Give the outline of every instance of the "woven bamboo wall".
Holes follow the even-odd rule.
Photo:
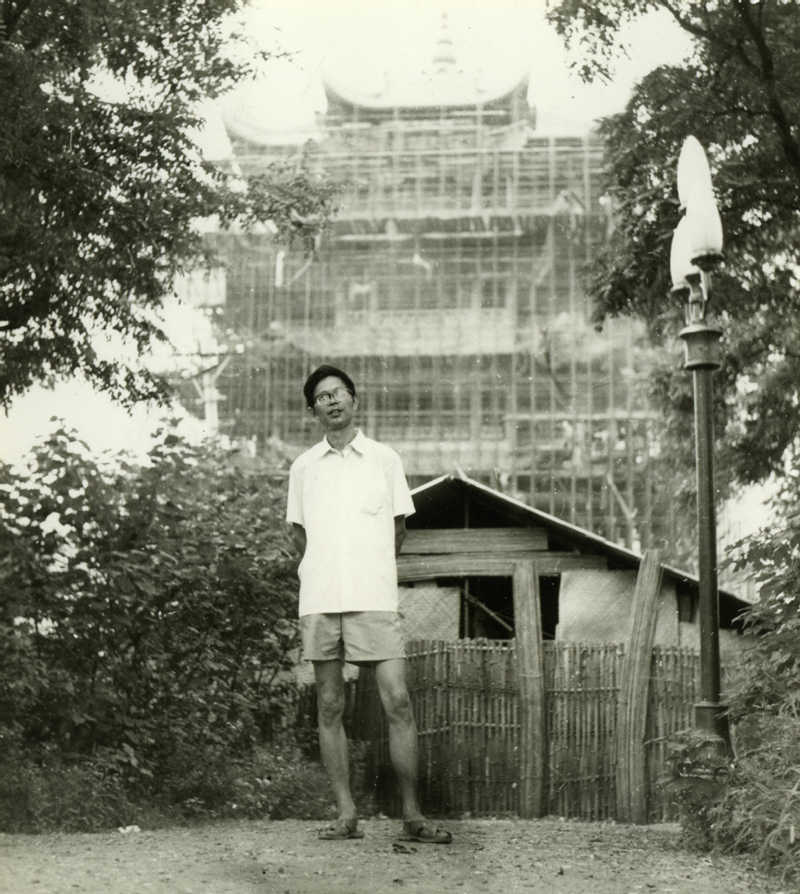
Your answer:
[[[419,732],[420,797],[428,814],[514,815],[518,813],[520,726],[514,641],[462,640],[452,642],[416,641],[408,644],[408,681]],[[617,702],[625,648],[620,644],[586,644],[547,642],[543,644],[546,728],[542,740],[545,758],[545,800],[548,814],[590,820],[616,818],[616,752]],[[653,653],[646,739],[649,821],[657,822],[673,816],[656,782],[662,771],[667,736],[691,725],[700,661],[695,650],[655,646]],[[349,686],[346,724],[349,736],[371,742],[371,765],[382,810],[397,813],[394,776],[388,757],[387,732],[372,673],[365,671]],[[301,722],[313,724],[313,698],[304,697]]]

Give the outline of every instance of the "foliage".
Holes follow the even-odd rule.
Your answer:
[[[318,819],[329,819],[335,811],[327,774],[318,760],[310,760],[308,754],[291,741],[287,741],[282,748],[257,749],[252,761],[238,766],[224,802],[217,810],[217,815],[256,817],[268,816],[273,819],[297,818]],[[374,810],[373,792],[369,790],[366,775],[366,742],[349,742],[351,785],[354,798],[362,815],[371,815]]]
[[[165,789],[157,793],[131,792],[122,779],[90,757],[69,760],[53,751],[37,762],[22,754],[13,761],[0,762],[0,830],[8,833],[85,832],[134,825],[149,829],[197,820],[241,817],[282,819],[286,818],[329,819],[334,810],[327,774],[318,760],[312,760],[289,736],[256,748],[249,755],[192,766],[185,777],[167,779]],[[351,774],[354,795],[362,815],[372,815],[376,806],[365,775],[365,743],[351,743]]]
[[[241,0],[138,0],[75,2],[0,0],[0,273],[0,403],[6,405],[34,382],[81,372],[95,386],[124,401],[164,396],[167,386],[135,359],[126,361],[119,352],[98,353],[96,335],[113,333],[139,357],[162,335],[157,316],[164,298],[172,293],[175,276],[210,258],[195,222],[212,217],[223,231],[233,224],[271,223],[282,236],[312,237],[332,208],[333,188],[309,173],[303,161],[274,166],[265,175],[244,183],[234,170],[205,161],[196,144],[200,101],[215,98],[253,72],[254,55],[242,62],[242,39],[229,23],[246,4]],[[125,99],[107,100],[110,82]]]
[[[685,845],[693,850],[708,850],[713,844],[713,833],[712,812],[727,788],[730,779],[731,763],[721,740],[716,737],[710,737],[702,731],[693,728],[679,731],[670,737],[668,744],[667,770],[658,781],[677,808],[682,828],[682,838]]]
[[[720,439],[719,465],[740,482],[752,482],[782,471],[785,451],[796,440],[800,418],[797,384],[800,380],[800,334],[795,323],[800,307],[797,267],[800,257],[800,103],[795,85],[800,74],[800,6],[784,0],[706,2],[702,0],[606,0],[602,3],[562,0],[551,11],[551,18],[565,39],[584,48],[583,76],[606,77],[610,73],[622,25],[652,10],[668,11],[693,40],[694,51],[684,65],[657,67],[637,85],[624,112],[601,121],[600,130],[606,142],[607,188],[615,203],[617,227],[607,247],[593,265],[588,286],[600,316],[622,314],[641,315],[657,340],[670,339],[681,327],[682,308],[670,294],[668,260],[671,235],[680,215],[675,185],[677,156],[685,136],[693,133],[707,149],[725,231],[725,263],[714,279],[714,300],[724,331],[724,364],[717,376],[716,430]],[[655,376],[653,392],[670,414],[669,456],[675,456],[677,467],[690,468],[690,439],[680,435],[690,428],[689,379],[676,361]]]
[[[693,850],[752,854],[760,867],[780,873],[784,880],[800,880],[800,853],[796,831],[800,826],[800,714],[782,712],[778,714],[752,714],[745,717],[737,730],[737,756],[729,765],[724,765],[718,753],[708,751],[708,743],[700,733],[690,730],[675,736],[672,742],[673,765],[663,784],[678,808],[684,845]]]
[[[749,608],[744,619],[747,630],[754,635],[754,644],[745,655],[741,675],[731,704],[736,720],[765,714],[776,715],[787,713],[793,716],[800,712],[800,584],[800,474],[794,468],[783,479],[771,505],[773,519],[770,526],[738,544],[734,559],[735,567],[751,574],[759,594],[759,600]]]
[[[0,763],[0,830],[9,833],[33,833],[53,831],[98,831],[142,822],[143,810],[133,803],[120,777],[107,774],[103,767],[89,760],[66,762],[58,760],[55,754],[51,760],[39,763],[20,755],[13,761],[5,760]],[[148,810],[148,819],[152,821],[153,812]]]
[[[757,734],[754,746],[740,752],[735,763],[735,772],[723,796],[709,812],[710,826],[714,846],[720,850],[734,853],[743,851],[752,852],[763,867],[779,872],[784,879],[800,880],[800,844],[797,839],[800,828],[800,715],[782,712],[777,715],[750,715],[747,720]]]
[[[736,754],[730,778],[712,800],[702,785],[674,788],[681,810],[684,838],[689,845],[732,852],[751,851],[762,865],[778,872],[786,879],[800,880],[800,848],[797,835],[800,825],[800,582],[800,475],[795,471],[785,476],[773,506],[775,524],[739,544],[736,565],[754,575],[760,598],[744,615],[744,625],[753,638],[743,656],[730,692],[730,712],[735,732]]]
[[[266,470],[243,471],[230,453],[212,445],[190,446],[169,429],[161,430],[146,465],[137,466],[124,459],[98,461],[69,433],[60,428],[35,448],[25,470],[0,469],[0,589],[5,595],[0,623],[0,762],[11,765],[23,755],[41,763],[91,759],[95,770],[120,783],[131,796],[172,791],[180,800],[179,781],[251,753],[255,744],[285,728],[296,699],[292,668],[297,637],[295,560],[283,519],[284,485]]]

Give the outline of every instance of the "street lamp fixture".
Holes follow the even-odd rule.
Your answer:
[[[684,212],[673,234],[670,256],[670,269],[674,292],[683,295],[686,301],[686,325],[679,334],[685,345],[685,369],[691,370],[693,379],[697,494],[700,661],[700,700],[695,706],[695,727],[710,738],[720,740],[725,749],[730,751],[730,736],[726,706],[720,702],[719,610],[713,447],[713,371],[720,366],[719,340],[722,334],[720,329],[710,324],[711,274],[722,258],[723,233],[721,221],[714,197],[710,171],[704,150],[695,137],[685,139],[679,158],[677,175],[679,199]]]

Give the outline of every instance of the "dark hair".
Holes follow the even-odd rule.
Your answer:
[[[343,383],[353,398],[356,396],[356,388],[351,378],[343,371],[331,365],[323,364],[310,373],[303,387],[303,393],[308,407],[314,407],[314,392],[318,383],[324,379],[331,376],[339,378]]]

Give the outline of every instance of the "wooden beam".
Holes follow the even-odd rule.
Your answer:
[[[548,546],[546,530],[542,528],[511,527],[505,528],[417,529],[408,530],[402,549],[402,554],[444,554],[451,553],[544,551]]]
[[[601,570],[607,568],[606,557],[576,553],[552,552],[537,552],[533,558],[530,553],[502,555],[474,553],[463,555],[402,555],[397,559],[398,577],[400,582],[427,580],[438,577],[501,576],[512,577],[516,562],[526,559],[535,561],[537,575],[554,575],[566,570],[586,569]]]
[[[490,617],[497,623],[504,628],[510,633],[514,634],[514,629],[512,625],[508,624],[502,617],[482,603],[479,599],[467,592],[465,595],[466,600],[469,604],[473,605],[482,611]]]
[[[633,598],[633,618],[630,639],[626,646],[620,689],[618,698],[616,743],[617,763],[616,775],[617,791],[617,819],[624,822],[647,823],[647,781],[645,769],[645,739],[651,665],[663,569],[658,550],[646,550],[639,568]]]
[[[520,746],[519,814],[523,819],[544,816],[544,744],[546,740],[545,729],[543,657],[538,576],[533,562],[518,562],[515,567],[513,577],[513,591],[515,622],[515,646],[519,691]]]

